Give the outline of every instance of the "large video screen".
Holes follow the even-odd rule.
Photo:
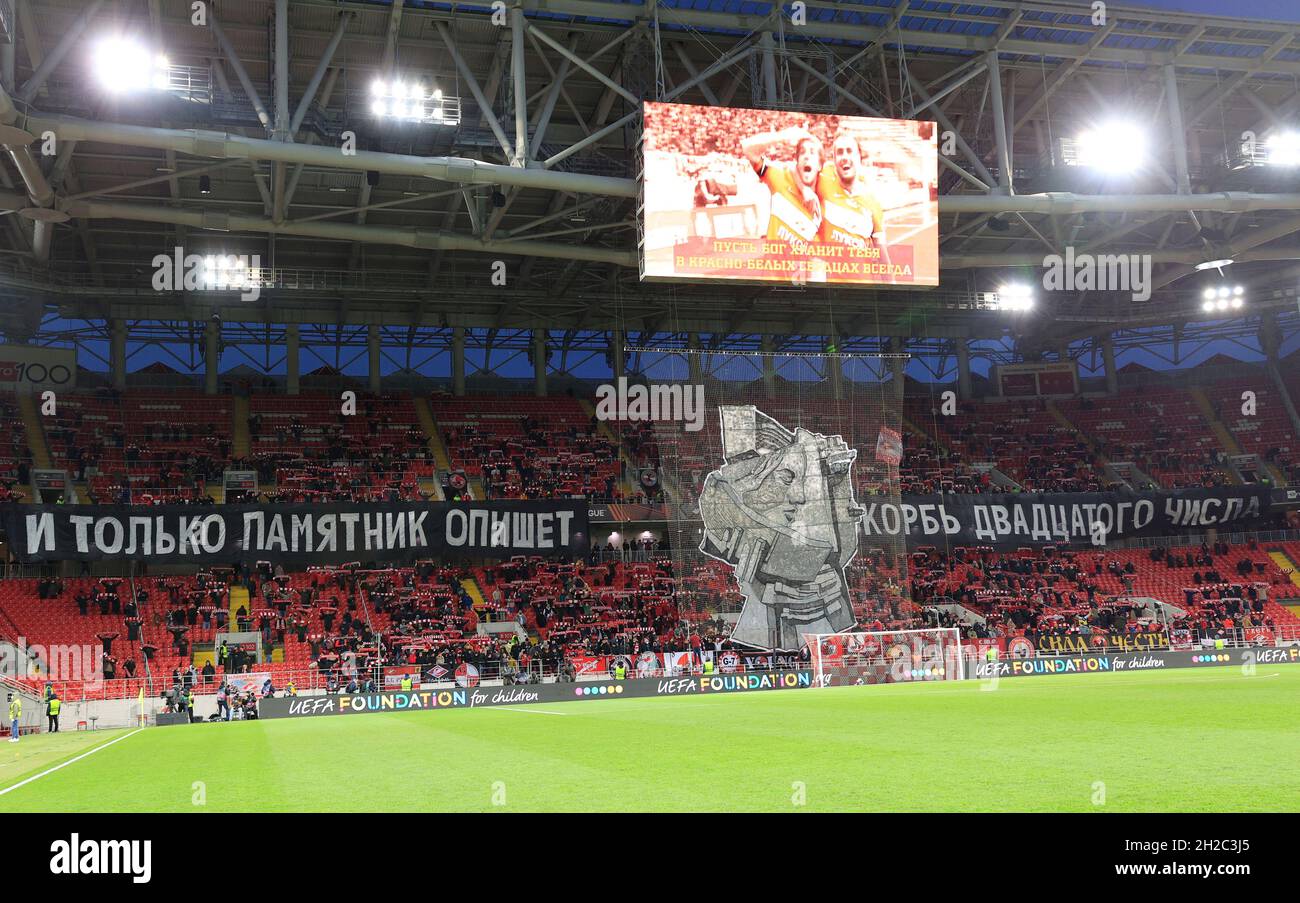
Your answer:
[[[642,278],[646,280],[832,283],[880,286],[934,286],[938,284],[937,149],[934,122],[647,102],[644,106]]]

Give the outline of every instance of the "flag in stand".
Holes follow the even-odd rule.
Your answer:
[[[896,466],[901,463],[903,452],[902,438],[899,432],[883,426],[879,432],[875,455],[877,461]]]

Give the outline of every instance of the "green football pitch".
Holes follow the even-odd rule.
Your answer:
[[[976,681],[580,702],[498,708],[371,714],[36,736],[0,746],[0,811],[154,812],[159,811],[723,811],[1300,811],[1300,668],[1282,665],[1246,675],[1236,668],[1002,679],[993,690]]]

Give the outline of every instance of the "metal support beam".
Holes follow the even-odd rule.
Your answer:
[[[776,373],[774,352],[776,344],[772,335],[763,335],[760,340],[760,349],[763,354],[762,363],[762,379],[765,398],[775,398],[775,383]]]
[[[609,333],[610,358],[612,373],[615,379],[627,376],[626,363],[626,332],[620,328],[616,328]]]
[[[699,334],[695,332],[690,332],[687,338],[688,348],[692,353],[686,355],[689,379],[692,384],[702,384],[704,378],[703,357],[701,353],[701,342]]]
[[[992,186],[996,181],[983,162],[948,119],[936,104],[933,108],[934,118],[944,130],[951,132],[958,147],[975,169],[977,174],[987,185]],[[915,93],[924,101],[929,101],[930,97],[916,78],[912,76],[910,72],[905,72],[905,77]]]
[[[970,362],[970,350],[966,339],[955,339],[955,343],[958,375],[958,387],[960,398],[968,401],[972,396],[972,386]]]
[[[517,4],[511,10],[510,20],[512,34],[511,55],[511,71],[513,83],[515,127],[515,143],[512,164],[519,167],[527,166],[529,140],[527,126],[527,100],[524,34],[526,25],[522,6]]]
[[[889,358],[891,376],[892,392],[895,403],[901,406],[904,401],[905,395],[906,377],[905,372],[908,360],[902,356]],[[895,337],[890,340],[890,348],[892,353],[901,354],[906,350],[906,340],[900,337]]]
[[[1118,392],[1118,375],[1115,364],[1115,351],[1113,334],[1106,334],[1101,340],[1105,373],[1106,392],[1112,396]]]
[[[998,55],[996,51],[990,51],[986,57],[986,68],[988,73],[996,147],[999,170],[999,193],[1006,195],[1013,194],[1012,151],[1011,140],[1008,134]]]
[[[541,110],[534,127],[532,140],[528,155],[529,159],[535,159],[540,151],[557,102],[571,66],[571,60],[567,57],[562,60],[561,66],[549,88]],[[575,51],[581,35],[575,34],[570,39],[569,50]]]
[[[345,12],[340,16],[338,25],[330,41],[320,59],[293,115],[289,130],[291,136],[296,136],[323,80],[351,19],[352,13]]]
[[[340,72],[339,67],[330,70],[322,88],[320,89],[318,107],[323,111],[327,108]],[[305,168],[305,164],[298,163],[294,167],[289,178],[284,201],[286,212],[290,209],[302,174]],[[317,144],[317,135],[311,131],[306,137],[306,144]]]
[[[689,77],[698,78],[699,70],[691,61],[682,43],[672,41],[671,45],[676,55]],[[709,104],[713,106],[721,106],[717,96],[706,83],[700,82],[699,87],[701,92]]]
[[[986,71],[987,63],[980,63],[952,82],[907,113],[905,117],[911,119],[949,95],[977,76]]]
[[[104,4],[105,0],[93,0],[90,4],[63,34],[58,44],[44,59],[32,76],[19,91],[16,97],[23,102],[30,105],[53,71],[60,65]]]
[[[23,181],[33,206],[47,208],[53,204],[55,195],[39,165],[28,147],[22,144],[11,144],[5,146]],[[48,262],[52,247],[53,222],[37,220],[34,227],[32,245],[33,255],[37,262],[43,264]],[[12,100],[4,90],[0,87],[0,124],[11,125],[17,118],[17,111]]]
[[[268,131],[272,129],[272,120],[238,55],[214,14],[209,11],[209,21],[212,32],[227,61],[235,73],[246,96],[252,105],[259,120]]]
[[[221,158],[242,158],[313,165],[328,169],[371,170],[469,184],[494,184],[568,191],[575,194],[602,194],[614,197],[636,197],[636,180],[566,172],[550,172],[534,168],[526,169],[461,158],[431,157],[363,151],[344,156],[335,148],[272,141],[219,132],[163,129],[58,117],[33,116],[26,121],[29,129],[51,129],[58,137],[175,150],[193,155]]]
[[[446,25],[441,22],[435,22],[436,28],[461,77],[465,82],[480,109],[483,118],[491,129],[507,159],[513,155],[511,145],[494,112],[490,101],[483,93],[473,72],[460,54]]]
[[[828,86],[833,96],[837,96],[852,103],[868,115],[878,117],[884,115],[860,98],[843,88],[833,79],[796,57],[790,57],[789,61],[805,72]]]
[[[1080,195],[1053,192],[1042,194],[1006,196],[944,195],[939,198],[940,214],[967,213],[1017,213],[1055,215],[1098,212],[1124,212],[1147,213],[1197,211],[1204,210],[1231,212],[1300,209],[1300,194],[1254,194],[1242,192],[1222,192],[1185,195]]]
[[[288,94],[289,30],[288,0],[275,0],[275,50],[274,73],[274,102],[275,106],[274,137],[278,140],[284,141],[290,138],[290,119]],[[277,178],[277,191],[282,190],[282,179]]]
[[[826,356],[827,376],[831,385],[832,395],[835,400],[842,400],[844,393],[843,359],[839,356],[839,347],[840,337],[835,332],[826,336],[826,342],[829,347],[834,348],[835,352]]]
[[[536,397],[544,397],[548,394],[547,387],[547,371],[549,355],[548,338],[547,329],[534,329],[532,335],[535,393]]]
[[[211,319],[205,323],[205,352],[204,356],[205,374],[205,395],[217,395],[218,389],[221,325],[219,320]]]
[[[452,364],[453,394],[457,397],[464,397],[466,388],[465,383],[466,372],[465,363],[465,327],[456,325],[453,329],[452,342]]]
[[[443,233],[422,229],[320,222],[300,223],[289,221],[279,224],[263,218],[221,214],[210,214],[204,211],[125,204],[77,202],[68,206],[69,215],[97,219],[120,219],[134,221],[180,224],[199,229],[212,229],[224,232],[242,231],[283,234],[350,242],[355,241],[436,250],[453,250],[611,263],[627,267],[637,267],[637,251],[534,241],[482,241],[469,236]]]
[[[637,109],[611,124],[591,134],[586,138],[555,154],[543,161],[542,168],[549,169],[565,159],[597,143],[610,134],[616,132],[637,119],[641,114],[641,110]]]
[[[116,391],[126,391],[126,358],[127,324],[123,319],[112,319],[110,323],[110,351],[109,360],[111,384]]]
[[[1176,185],[1176,189],[1179,194],[1189,194],[1191,189],[1188,162],[1186,136],[1175,67],[1171,62],[1163,67],[1165,86],[1165,101],[1169,117],[1170,131],[1174,154]]]
[[[1260,56],[1252,58],[1252,66],[1244,71],[1236,73],[1219,86],[1196,100],[1195,110],[1187,121],[1187,127],[1191,129],[1212,112],[1230,95],[1245,84],[1254,74],[1261,70],[1279,54],[1291,44],[1294,39],[1294,33],[1288,32],[1277,39]]]
[[[385,40],[385,48],[381,63],[381,71],[385,77],[389,77],[396,64],[396,53],[404,6],[404,0],[392,0]]]
[[[1013,135],[1017,131],[1046,105],[1052,96],[1101,46],[1118,26],[1120,18],[1112,15],[1108,21],[1081,50],[1081,54],[1075,58],[1066,60],[1053,72],[1046,83],[1027,104],[1016,120],[1012,130]]]
[[[1278,326],[1276,311],[1269,310],[1264,312],[1260,318],[1258,337],[1261,349],[1265,354],[1267,361],[1274,365],[1278,362],[1279,351],[1282,340],[1282,336]]]
[[[775,106],[779,99],[777,88],[776,68],[773,37],[770,31],[763,31],[759,37],[759,50],[761,54],[761,61],[764,95],[766,103],[771,106]]]
[[[558,53],[601,83],[633,104],[639,106],[641,101],[637,96],[601,72],[588,62],[576,54],[571,52],[561,44],[534,25],[525,24],[529,32]]]
[[[368,383],[368,391],[372,394],[379,394],[381,390],[381,353],[380,328],[378,324],[372,323],[367,326]]]
[[[692,88],[710,79],[720,72],[740,62],[756,51],[756,47],[752,44],[736,46],[726,55],[720,58],[697,75],[678,85],[667,93],[664,99],[669,102]],[[639,107],[640,99],[632,101]],[[724,102],[728,102],[728,98],[723,98]]]
[[[300,359],[300,328],[298,324],[286,324],[285,331],[286,363],[286,392],[290,395],[298,395],[300,391],[300,376],[301,372]]]
[[[988,192],[992,190],[991,186],[967,172],[955,163],[942,154],[938,154],[937,159],[939,164],[959,176],[962,180],[975,187],[983,191]]]

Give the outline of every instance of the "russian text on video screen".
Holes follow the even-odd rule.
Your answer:
[[[644,104],[642,280],[657,281],[717,281],[861,284],[876,287],[917,287],[938,285],[938,173],[936,131],[934,122],[648,102]]]

